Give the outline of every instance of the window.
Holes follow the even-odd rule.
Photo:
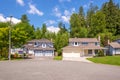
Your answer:
[[[99,46],[99,43],[97,42],[95,42],[95,46]]]
[[[78,46],[78,42],[74,42],[74,46]]]
[[[44,42],[42,45],[43,48],[46,48],[46,44]]]
[[[35,46],[36,45],[39,43],[35,42]]]
[[[82,42],[82,45],[88,45],[88,42]]]

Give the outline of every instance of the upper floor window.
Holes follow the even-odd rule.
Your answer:
[[[36,43],[35,41],[35,45],[38,45],[37,41]]]
[[[88,42],[82,42],[82,45],[88,45]]]
[[[78,42],[74,42],[74,46],[78,46]]]
[[[46,48],[46,44],[44,42],[42,45],[43,48]]]
[[[95,42],[95,46],[99,46],[99,43],[97,42]]]

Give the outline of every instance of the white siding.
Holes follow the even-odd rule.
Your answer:
[[[30,54],[34,54],[34,50],[28,50],[29,55]]]

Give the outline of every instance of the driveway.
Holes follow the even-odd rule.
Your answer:
[[[120,67],[118,66],[105,65],[101,64],[87,63],[82,62],[68,61],[57,61],[49,60],[31,59],[33,60],[29,60],[13,61],[0,61],[0,80],[120,80]]]

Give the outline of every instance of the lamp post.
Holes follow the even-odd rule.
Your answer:
[[[9,50],[8,59],[11,60],[11,26],[12,16],[10,16],[10,20],[9,31]]]

